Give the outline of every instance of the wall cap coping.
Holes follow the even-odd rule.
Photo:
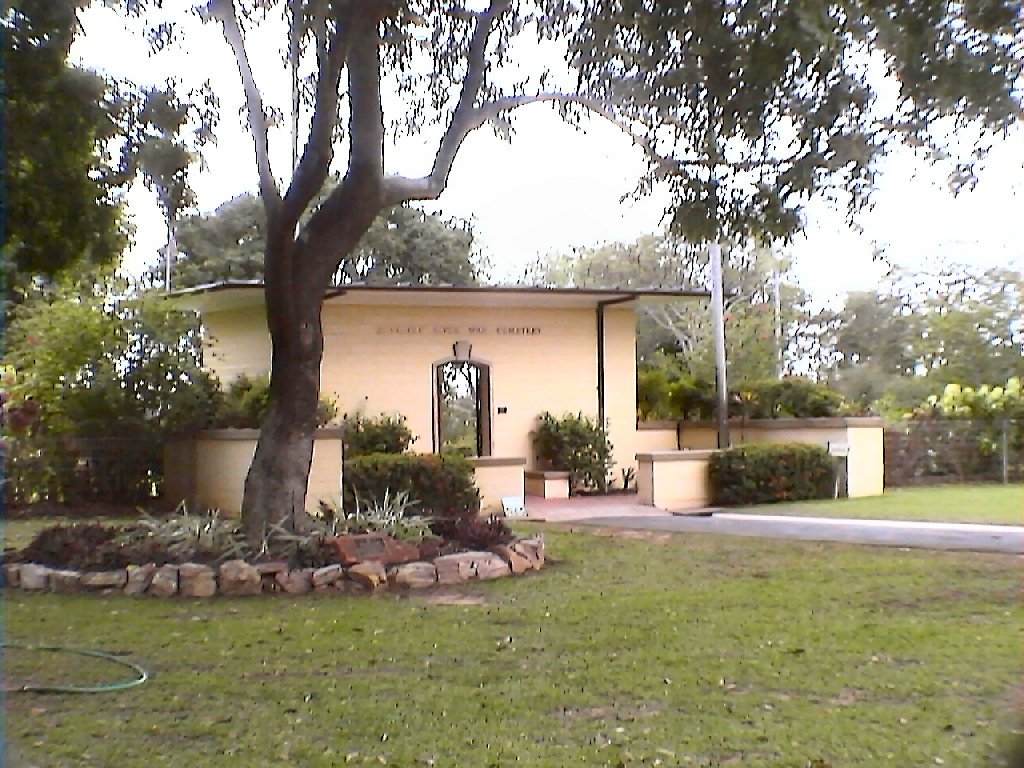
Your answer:
[[[557,480],[568,479],[571,474],[567,471],[543,470],[527,470],[523,473],[527,479]]]
[[[676,451],[661,451],[637,453],[636,458],[638,462],[647,463],[690,461],[698,461],[707,460],[719,451],[712,449],[685,449]]]
[[[248,441],[258,439],[260,433],[260,429],[238,428],[230,428],[228,429],[216,429],[202,430],[182,435],[176,439],[180,440]],[[344,431],[341,427],[317,428],[314,433],[314,439],[342,439]]]
[[[676,430],[679,423],[688,423],[684,421],[666,420],[642,420],[637,423],[638,431],[670,430],[674,432]]]
[[[886,421],[881,417],[867,416],[865,417],[817,417],[799,418],[753,419],[730,418],[728,426],[738,428],[775,429],[808,428],[865,427],[883,427]],[[659,420],[661,421],[638,422],[638,430],[654,430],[674,428],[677,423],[682,427],[717,427],[716,422],[703,420],[685,420],[673,421]]]
[[[481,468],[511,466],[525,466],[527,462],[526,457],[506,457],[487,456],[483,457],[469,457],[468,462],[475,468]]]

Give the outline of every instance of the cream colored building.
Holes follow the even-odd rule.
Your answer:
[[[403,415],[416,438],[412,450],[431,453],[453,445],[472,455],[485,512],[497,510],[503,497],[559,493],[557,479],[567,490],[566,479],[538,475],[530,437],[542,412],[583,414],[605,424],[613,447],[614,477],[631,468],[636,470],[640,502],[666,508],[700,507],[707,504],[706,459],[717,442],[717,433],[709,425],[637,422],[636,310],[642,303],[708,297],[704,291],[561,289],[505,287],[348,286],[330,291],[323,304],[324,352],[321,370],[321,392],[335,401],[340,415]],[[177,303],[200,312],[206,335],[205,363],[225,384],[240,375],[261,376],[269,373],[271,353],[262,286],[254,283],[227,283],[178,292]],[[848,471],[844,484],[852,497],[882,493],[882,427],[877,419],[788,420],[734,427],[731,442],[815,442],[842,456]],[[245,436],[215,436],[177,447],[173,464],[192,468],[183,484],[167,473],[170,492],[200,505],[239,508],[243,481],[255,444],[255,431]],[[309,502],[341,485],[340,435],[335,431],[316,443]],[[217,483],[200,480],[216,466]]]
[[[478,484],[523,488],[522,470],[535,468],[530,435],[541,412],[581,414],[606,423],[617,470],[636,466],[636,453],[644,447],[638,440],[636,409],[636,308],[641,302],[707,297],[703,291],[557,289],[497,287],[352,286],[330,291],[323,304],[324,354],[321,369],[321,391],[336,402],[339,414],[402,414],[416,437],[413,450],[430,453],[451,442],[444,412],[452,387],[464,384],[474,407]],[[205,363],[224,383],[243,373],[255,377],[269,373],[271,350],[261,285],[250,283],[230,283],[179,292],[178,303],[199,311],[208,339]],[[495,496],[482,486],[484,498]]]

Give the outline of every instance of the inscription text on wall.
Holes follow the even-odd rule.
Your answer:
[[[535,336],[540,335],[542,331],[541,327],[533,326],[507,326],[503,325],[491,326],[424,325],[383,325],[376,328],[377,335],[464,335],[477,336],[493,334],[503,336]]]

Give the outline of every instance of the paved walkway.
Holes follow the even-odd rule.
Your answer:
[[[688,533],[707,533],[756,537],[839,542],[900,547],[995,552],[1024,554],[1024,527],[1018,526],[877,520],[862,520],[774,515],[735,514],[712,510],[705,511],[705,516],[677,516],[665,511],[636,504],[635,497],[617,496],[561,500],[527,499],[527,519],[630,529]]]

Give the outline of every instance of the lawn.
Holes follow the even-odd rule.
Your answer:
[[[838,517],[846,518],[1024,525],[1024,486],[1018,485],[959,485],[890,489],[878,497],[763,505],[732,509],[728,512],[805,516]]]
[[[149,668],[153,680],[129,691],[98,695],[8,695],[6,719],[10,764],[58,766],[423,766],[765,766],[996,765],[985,760],[1019,726],[1022,631],[1019,558],[1001,555],[906,551],[837,545],[662,534],[618,537],[544,527],[556,564],[536,575],[413,596],[272,598],[195,601],[5,593],[6,636],[11,643],[61,644],[119,652]],[[9,680],[93,681],[123,679],[125,670],[97,660],[13,649],[6,658]]]

